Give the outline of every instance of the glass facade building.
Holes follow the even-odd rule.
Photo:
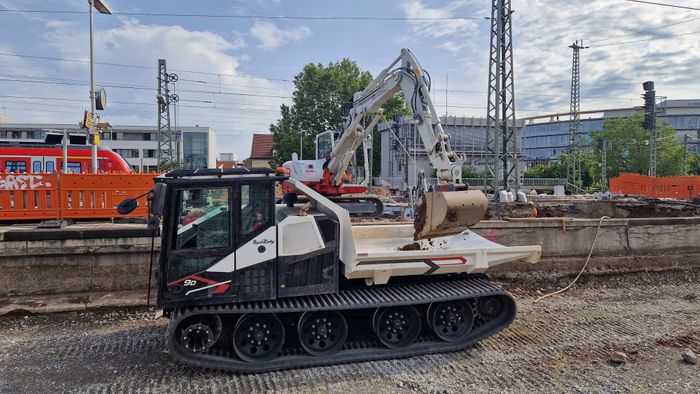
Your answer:
[[[207,168],[208,164],[209,150],[209,139],[207,133],[197,132],[189,132],[187,133],[183,133],[183,157],[186,164],[187,168]]]
[[[567,114],[554,114],[524,119],[525,125],[522,135],[522,145],[524,150],[526,168],[539,164],[547,164],[558,157],[561,153],[568,152],[570,121]],[[676,131],[679,141],[700,141],[700,100],[666,100],[657,105],[657,122],[665,121]],[[589,132],[600,130],[605,119],[625,117],[631,116],[640,109],[627,108],[593,111],[583,111],[581,121],[581,142],[586,145],[590,145]],[[688,151],[700,152],[700,144],[688,144]],[[594,115],[586,118],[585,115]]]

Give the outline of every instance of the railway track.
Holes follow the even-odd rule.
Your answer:
[[[398,359],[289,370],[245,375],[191,368],[176,362],[164,350],[163,334],[167,326],[166,319],[152,320],[152,312],[143,309],[82,313],[5,317],[0,322],[0,393],[38,392],[49,385],[55,391],[80,392],[134,392],[138,391],[239,392],[293,391],[297,392],[338,391],[353,392],[382,391],[451,392],[466,391],[539,391],[700,392],[700,367],[681,363],[680,354],[687,346],[700,353],[700,284],[695,273],[659,282],[660,273],[628,282],[573,289],[563,295],[535,304],[532,293],[517,295],[519,311],[512,327],[466,350]],[[624,351],[630,358],[627,364],[615,366],[608,361],[612,350]]]

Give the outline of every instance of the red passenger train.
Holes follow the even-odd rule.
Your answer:
[[[0,171],[24,173],[49,173],[63,171],[63,148],[50,145],[30,145],[28,146],[0,146]],[[92,173],[91,156],[91,151],[89,147],[81,147],[69,146],[67,168],[67,173]],[[133,171],[126,161],[118,154],[110,150],[98,149],[98,156],[99,172],[108,173],[132,173]]]

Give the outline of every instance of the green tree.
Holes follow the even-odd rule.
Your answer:
[[[486,175],[485,171],[481,171],[471,166],[463,166],[462,169],[462,178],[482,178]]]
[[[307,64],[300,73],[295,76],[294,81],[295,88],[293,93],[291,106],[282,105],[280,109],[281,116],[277,123],[270,125],[270,130],[275,137],[275,149],[270,165],[277,166],[291,159],[293,152],[302,153],[302,158],[306,159],[315,158],[315,135],[328,130],[342,130],[342,105],[352,99],[354,93],[366,87],[372,80],[371,73],[361,70],[355,62],[348,59],[344,59],[338,62],[332,62],[325,66],[321,64]],[[402,98],[397,95],[384,106],[385,110],[384,117],[388,118],[394,114],[405,112],[405,104]],[[375,150],[374,168],[379,169],[379,148]],[[377,134],[374,145],[378,148],[379,138]],[[303,154],[300,150],[300,138],[303,149]]]
[[[561,172],[562,166],[557,162],[553,162],[552,164],[548,165],[541,164],[534,166],[526,171],[523,176],[526,178],[555,178],[566,177],[566,171],[565,167]]]
[[[523,174],[523,178],[567,178],[569,166],[571,165],[572,159],[568,153],[562,153],[556,160],[551,162],[547,165],[540,164],[532,167]],[[595,184],[595,179],[590,168],[594,165],[595,160],[592,152],[582,152],[578,155],[581,162],[581,175],[582,185],[585,189]]]
[[[639,112],[631,117],[605,120],[601,130],[590,133],[593,149],[593,159],[588,166],[596,181],[600,178],[601,170],[600,165],[602,158],[602,153],[598,145],[600,138],[606,141],[607,178],[615,177],[624,172],[629,173],[648,174],[649,168],[649,142],[651,133],[643,128],[643,113]],[[676,138],[676,131],[666,122],[660,122],[657,126],[657,175],[664,176],[679,175],[683,173],[683,146]]]
[[[700,155],[693,153],[688,153],[687,162],[687,175],[700,175]]]

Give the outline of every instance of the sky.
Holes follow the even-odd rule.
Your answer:
[[[433,0],[233,0],[165,1],[107,0],[115,15],[95,14],[96,82],[107,90],[108,108],[99,115],[113,125],[157,125],[157,59],[166,59],[168,71],[179,75],[173,91],[181,98],[171,120],[181,126],[211,126],[217,131],[218,152],[235,152],[241,161],[249,156],[252,133],[266,133],[279,116],[279,105],[291,102],[294,76],[308,63],[327,64],[347,57],[374,75],[392,62],[403,47],[410,48],[433,78],[432,97],[439,111],[450,115],[482,117],[486,114],[489,36],[490,0],[437,1]],[[588,48],[581,51],[581,110],[640,106],[643,81],[655,80],[657,95],[675,99],[699,98],[700,12],[614,0],[512,0],[516,113],[519,118],[569,110],[572,41],[581,39]],[[77,123],[89,105],[89,33],[87,0],[0,0],[0,10],[61,11],[70,12],[0,12],[0,110],[19,123]],[[680,5],[700,7],[700,1],[668,0]],[[152,16],[143,13],[179,14],[174,16]],[[282,18],[287,17],[331,17],[327,19]],[[427,17],[464,19],[414,20]],[[388,19],[369,20],[363,17]]]

